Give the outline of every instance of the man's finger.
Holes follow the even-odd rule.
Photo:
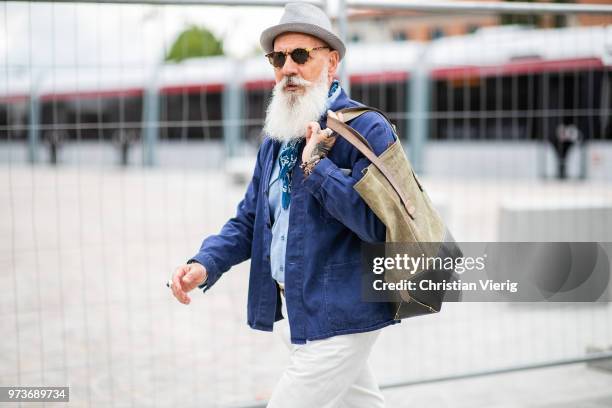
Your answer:
[[[185,275],[186,271],[185,267],[181,267],[175,274],[173,278],[173,283],[172,287],[173,293],[177,299],[178,300],[184,303],[185,298],[186,296],[183,291],[182,289],[181,278]]]
[[[322,131],[326,137],[331,137],[333,133],[333,130],[329,128],[327,128],[323,130]]]
[[[183,278],[182,277],[182,282],[189,287],[195,282],[196,277],[196,273],[195,271],[190,269],[188,273],[187,272]]]
[[[312,134],[318,133],[320,130],[320,125],[316,122],[311,122],[308,126]]]

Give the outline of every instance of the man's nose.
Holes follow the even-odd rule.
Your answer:
[[[281,70],[281,71],[285,76],[294,75],[298,73],[298,64],[296,64],[293,60],[289,54],[288,56],[287,54],[285,63]]]

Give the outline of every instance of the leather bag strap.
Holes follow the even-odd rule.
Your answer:
[[[373,151],[366,139],[357,131],[343,122],[328,115],[327,120],[327,126],[346,140],[363,154],[373,164],[377,167],[398,195],[407,212],[412,219],[414,219],[415,208],[399,186],[400,185],[386,166]],[[364,113],[368,110],[376,110],[374,109],[358,107],[360,109],[349,108],[348,115],[343,119],[346,121],[350,120]],[[357,110],[363,110],[356,116]],[[344,116],[345,109],[340,111]],[[346,118],[352,116],[351,119]]]

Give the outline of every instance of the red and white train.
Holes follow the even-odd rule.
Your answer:
[[[483,29],[471,35],[443,38],[430,43],[400,42],[377,44],[350,43],[345,61],[351,84],[351,97],[388,112],[402,134],[407,132],[407,122],[410,118],[410,93],[411,77],[416,68],[424,69],[428,76],[428,137],[433,140],[493,139],[510,140],[531,140],[550,137],[559,124],[574,125],[587,140],[612,140],[612,27],[580,27],[543,30],[509,26]],[[120,132],[127,132],[137,139],[141,135],[146,95],[152,90],[158,103],[152,117],[158,121],[160,140],[203,140],[223,138],[223,94],[229,84],[238,85],[243,95],[242,113],[245,138],[254,138],[259,134],[273,83],[272,68],[262,55],[239,61],[221,57],[188,60],[179,64],[167,64],[147,69],[125,67],[29,72],[26,78],[9,76],[7,85],[0,88],[0,140],[26,140],[32,107],[38,108],[40,137],[44,140],[60,133],[64,140],[111,140]],[[33,95],[37,95],[37,105],[30,104]]]

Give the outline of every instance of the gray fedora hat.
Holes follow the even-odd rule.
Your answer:
[[[311,35],[320,39],[325,42],[333,49],[338,51],[341,59],[345,56],[345,46],[341,39],[333,33],[330,19],[323,10],[309,3],[300,3],[296,2],[286,4],[283,15],[278,25],[270,27],[263,31],[260,38],[260,43],[263,49],[266,54],[273,51],[274,43],[275,38],[283,33],[290,32],[296,32]]]

